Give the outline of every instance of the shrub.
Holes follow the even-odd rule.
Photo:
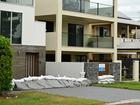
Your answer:
[[[10,41],[9,39],[2,36],[0,36],[0,94],[2,94],[2,92],[10,91],[10,90],[12,86],[11,84],[12,80],[12,56],[13,58],[12,53],[10,42]]]

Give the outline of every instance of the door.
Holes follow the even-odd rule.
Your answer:
[[[82,47],[83,45],[83,33],[84,33],[83,29],[84,29],[83,25],[72,24],[68,24],[68,44],[69,46],[73,46]]]
[[[122,75],[124,80],[132,80],[133,72],[133,60],[128,58],[129,59],[123,59],[122,62]]]
[[[108,29],[104,27],[100,27],[99,30],[100,37],[105,37],[110,36],[108,35],[109,31]]]
[[[38,76],[39,74],[39,53],[26,53],[25,61],[25,65],[26,69],[25,71],[26,77],[31,76]]]

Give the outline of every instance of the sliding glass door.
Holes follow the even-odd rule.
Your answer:
[[[71,46],[75,46],[82,47],[83,45],[83,36],[84,30],[83,32],[84,26],[82,25],[72,24],[68,24],[68,45]]]

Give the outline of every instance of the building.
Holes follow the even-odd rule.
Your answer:
[[[121,60],[122,62],[122,75],[124,80],[132,80],[139,81],[140,76],[139,75],[139,69],[140,53],[140,32],[139,34],[140,26],[140,22],[132,20],[132,19],[122,13],[119,13],[118,20],[118,60]]]
[[[117,8],[117,0],[112,0],[112,3],[108,4],[104,4],[92,2],[89,0],[36,0],[36,20],[46,22],[47,27],[46,28],[46,61],[59,62],[109,62],[113,62],[117,61],[117,16],[118,12]]]
[[[45,74],[45,45],[46,45],[45,25],[43,22],[39,22],[35,21],[35,5],[34,0],[0,0],[0,34],[9,38],[10,38],[11,44],[14,50],[14,62],[13,66],[14,78],[21,78],[27,76],[35,76]]]

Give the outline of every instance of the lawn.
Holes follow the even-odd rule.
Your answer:
[[[71,97],[65,97],[56,95],[46,94],[48,93],[32,92],[24,92],[26,93],[22,93],[18,94],[18,98],[6,99],[4,99],[0,98],[0,105],[103,105],[103,102],[99,101],[92,100],[82,99],[75,98]]]
[[[120,83],[106,84],[95,84],[92,86],[102,87],[115,88],[125,89],[134,90],[139,90],[140,92],[140,82],[120,82]]]

